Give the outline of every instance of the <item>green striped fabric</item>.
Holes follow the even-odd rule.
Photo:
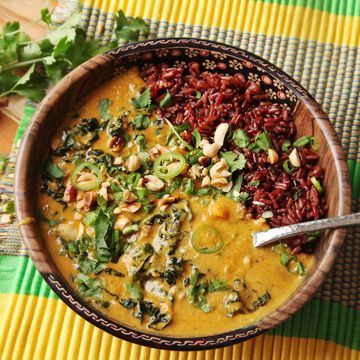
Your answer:
[[[325,11],[334,14],[338,15],[351,16],[360,16],[360,2],[357,0],[352,0],[348,1],[344,0],[311,0],[313,1],[305,0],[254,0],[256,1],[266,3],[285,5],[301,6],[321,11]]]
[[[163,20],[148,19],[150,24],[150,38],[177,36],[205,38],[222,42],[246,49],[269,60],[291,75],[309,90],[329,115],[347,153],[353,192],[353,212],[360,210],[360,49],[355,47],[326,44],[310,40],[245,32],[239,32],[212,27],[174,23]],[[360,351],[360,263],[360,227],[349,229],[344,247],[331,274],[313,300],[281,326],[271,331],[269,334],[328,340]],[[35,295],[47,298],[57,298],[41,277],[28,257],[17,227],[13,225],[0,227],[0,285],[0,293],[11,294]],[[338,15],[360,16],[360,0],[345,1],[341,0],[256,0],[257,3],[301,6]],[[12,196],[14,168],[18,146],[16,141],[21,139],[35,108],[30,103],[26,108],[17,135],[9,166],[3,179],[0,192]],[[102,15],[102,21],[108,27],[104,35],[96,32],[100,11],[84,8],[83,25],[91,23],[87,28],[87,35],[109,39],[112,27],[111,16]]]

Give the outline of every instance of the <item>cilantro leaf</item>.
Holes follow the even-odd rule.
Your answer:
[[[132,124],[134,128],[134,129],[141,130],[145,129],[149,126],[150,122],[150,120],[149,116],[141,114],[135,117]]]
[[[45,89],[47,85],[47,81],[38,73],[35,68],[35,64],[33,64],[23,76],[19,78],[15,85],[4,93],[0,94],[0,98],[2,96],[16,93],[29,98],[35,101],[40,101],[45,94]]]
[[[236,146],[237,146],[240,148],[244,148],[248,146],[250,142],[249,138],[245,130],[243,129],[238,129],[234,131],[233,136],[233,140]]]
[[[231,151],[227,151],[229,152],[222,152],[220,153],[221,157],[225,159],[229,167],[231,172],[233,172],[237,170],[241,170],[245,167],[246,163],[246,159],[244,155],[242,154],[237,154]]]
[[[84,217],[83,220],[84,223],[89,226],[94,226],[96,221],[97,215],[97,213],[93,211],[89,212],[87,212]]]
[[[149,27],[143,19],[137,17],[133,19],[125,17],[121,10],[116,18],[117,40],[108,46],[101,46],[99,39],[87,39],[85,31],[80,27],[81,13],[75,13],[60,26],[48,34],[45,38],[35,41],[30,41],[30,37],[25,33],[21,31],[19,22],[10,22],[6,23],[0,36],[0,97],[19,94],[35,101],[41,101],[49,84],[57,83],[67,72],[79,65],[93,56],[108,50],[110,46],[116,45],[118,39],[136,39],[141,30],[145,35],[149,31]],[[41,18],[48,26],[52,25],[50,9],[44,8],[41,12]],[[9,71],[15,68],[27,68],[26,74],[20,77]]]
[[[36,43],[31,43],[33,44],[29,44],[21,48],[19,52],[20,54],[20,56],[19,57],[21,61],[25,61],[35,59],[42,56],[42,51],[40,45]]]
[[[44,8],[42,9],[41,10],[41,20],[47,24],[48,26],[52,25],[51,14],[51,13],[48,8]]]
[[[80,273],[74,278],[74,282],[77,284],[80,295],[86,297],[93,297],[98,300],[102,299],[102,293],[103,287],[100,281],[95,279],[93,279],[84,274]]]
[[[76,36],[76,29],[81,20],[81,13],[75,13],[69,17],[63,24],[54,31],[48,34],[47,38],[49,39],[51,43],[55,46],[57,45],[59,41],[65,37],[67,38],[67,41],[74,41]]]
[[[98,107],[98,111],[101,117],[104,121],[108,121],[112,119],[112,115],[108,113],[109,106],[112,104],[112,100],[111,100],[107,98],[102,98],[99,102],[97,106]]]
[[[119,10],[118,14],[114,16],[116,24],[115,31],[117,38],[122,39],[128,41],[136,41],[141,30],[145,35],[149,33],[149,27],[147,23],[143,19],[139,17],[132,19],[125,16],[122,10]]]
[[[166,94],[163,99],[159,102],[159,105],[163,108],[164,108],[170,105],[170,104],[172,100],[170,92],[167,90]]]
[[[129,293],[133,299],[139,300],[143,298],[143,291],[138,286],[133,283],[126,283],[125,285],[126,289]]]
[[[1,73],[0,74],[0,92],[6,92],[11,89],[15,85],[19,78],[19,77],[14,74],[9,70]]]
[[[45,174],[51,178],[58,179],[60,179],[64,177],[65,175],[64,171],[56,164],[54,164],[51,160],[47,160],[45,164],[44,169]]]
[[[248,147],[256,152],[260,150],[263,150],[267,152],[272,146],[271,142],[269,138],[266,133],[267,132],[260,132],[255,138],[254,142]]]
[[[233,186],[231,190],[226,196],[229,197],[235,201],[245,203],[250,197],[249,193],[245,192],[240,192],[242,184],[243,178],[242,174],[241,176],[240,174],[235,181]]]
[[[288,152],[291,145],[291,142],[290,141],[286,139],[283,143],[281,149],[284,152]]]
[[[110,257],[110,253],[109,248],[106,241],[106,236],[110,227],[111,223],[104,211],[100,210],[96,218],[94,226],[95,230],[95,244],[97,252],[96,253],[96,258],[100,261],[108,261]]]
[[[217,279],[212,280],[214,281],[209,281],[208,284],[208,292],[225,291],[229,289],[229,288],[225,281]]]
[[[146,88],[144,92],[137,98],[132,100],[131,102],[133,107],[136,109],[140,109],[149,108],[151,104],[150,88]]]

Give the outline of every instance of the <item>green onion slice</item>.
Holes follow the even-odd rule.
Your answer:
[[[70,178],[70,180],[73,186],[77,189],[83,191],[88,191],[97,188],[102,181],[102,175],[101,175],[99,167],[92,163],[86,162],[82,163],[76,167],[73,173]],[[92,181],[90,181],[82,183],[78,183],[77,179],[81,171],[85,170],[84,169],[90,170],[88,171],[96,176],[96,177],[97,178]]]
[[[197,252],[205,254],[210,254],[215,253],[221,250],[224,244],[223,238],[219,232],[214,228],[212,226],[203,224],[198,227],[192,234],[191,242],[192,246]]]
[[[321,193],[323,192],[323,188],[318,180],[317,180],[313,175],[310,179],[312,183],[318,192]]]
[[[170,152],[159,156],[155,161],[153,169],[155,174],[158,178],[165,179],[170,179],[175,177],[179,175],[184,169],[186,165],[186,159],[181,155],[176,153]]]

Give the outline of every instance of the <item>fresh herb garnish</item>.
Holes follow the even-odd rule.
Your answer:
[[[280,264],[284,266],[289,272],[293,273],[297,273],[302,276],[304,276],[305,272],[303,266],[300,261],[298,261],[297,257],[292,255],[287,252],[287,245],[283,243],[279,243],[278,245],[272,247],[272,251],[278,253],[280,257]]]
[[[64,171],[56,164],[54,164],[50,159],[46,161],[44,167],[44,171],[45,175],[50,177],[51,178],[56,179],[60,179],[64,177],[65,175]]]
[[[138,130],[142,130],[146,129],[149,125],[150,124],[150,120],[149,116],[141,114],[138,114],[134,119],[132,123],[134,129]]]
[[[251,182],[250,181],[250,185],[255,187],[259,186],[260,182],[260,180],[256,180]]]
[[[170,92],[167,90],[166,94],[163,99],[159,102],[160,107],[164,108],[170,105],[172,100]]]
[[[129,18],[125,16],[121,9],[116,16],[115,14],[115,23],[116,21],[115,33],[118,39],[123,39],[127,41],[136,41],[138,38],[140,30],[146,36],[149,32],[149,26],[142,18],[138,17],[133,18]]]
[[[283,163],[283,168],[287,173],[291,175],[295,169],[294,167],[289,160],[285,160]]]
[[[104,121],[108,121],[112,119],[112,115],[108,112],[109,107],[112,103],[112,101],[111,100],[107,98],[104,98],[100,100],[98,104],[98,111],[100,115],[103,119]]]
[[[254,142],[251,145],[250,143],[249,149],[254,150],[252,151],[256,152],[260,150],[263,150],[267,152],[272,146],[271,142],[269,138],[266,133],[267,132],[260,132],[255,138]]]
[[[208,292],[225,291],[229,289],[229,287],[224,280],[215,279],[213,280],[208,282]]]
[[[140,134],[136,135],[135,139],[135,143],[139,146],[140,152],[144,152],[145,150],[146,143],[146,139],[144,135],[143,134]]]
[[[248,146],[250,142],[250,140],[245,130],[243,129],[236,129],[233,134],[233,140],[236,146],[240,148],[244,148]]]
[[[111,221],[103,210],[100,210],[96,218],[94,226],[95,232],[95,244],[97,252],[96,253],[96,258],[100,261],[110,261],[110,252],[109,247],[106,241],[109,229],[111,225]]]
[[[135,284],[133,283],[126,283],[125,285],[126,289],[132,298],[136,300],[139,300],[143,298],[143,293],[142,289]]]
[[[246,163],[246,159],[244,155],[242,154],[236,154],[235,152],[229,151],[227,152],[220,152],[221,157],[225,159],[229,167],[231,172],[233,172],[237,170],[241,170],[245,167]]]
[[[136,98],[131,101],[132,105],[135,109],[146,109],[150,107],[151,105],[151,99],[150,92],[150,88],[146,88],[142,94],[137,98]]]
[[[201,135],[198,129],[195,129],[192,133],[192,137],[194,141],[196,149],[197,148],[201,147],[200,146],[201,140]]]
[[[189,286],[187,292],[187,294],[190,299],[190,303],[199,308],[204,312],[208,313],[211,309],[211,307],[208,303],[205,295],[207,290],[207,283],[198,281],[204,274],[200,273],[197,268],[193,268],[192,273],[189,277]]]
[[[41,20],[47,24],[49,27],[52,23],[51,17],[52,13],[53,12],[50,12],[48,8],[44,8],[42,9],[41,10]]]
[[[283,143],[281,149],[284,152],[288,152],[291,145],[291,142],[290,141],[286,139]]]
[[[312,176],[310,179],[313,185],[319,193],[322,193],[324,190],[320,183],[316,178],[315,176]]]
[[[297,147],[302,147],[308,144],[311,140],[311,136],[302,136],[293,143],[293,146],[299,148]]]
[[[171,124],[169,120],[165,118],[165,120],[170,128],[171,131],[184,146],[189,150],[194,150],[194,148],[188,144],[185,140],[183,140],[179,134],[177,129]],[[179,128],[178,126],[177,128]],[[181,132],[180,130],[179,132]]]
[[[137,40],[140,31],[147,35],[149,28],[144,20],[138,17],[132,19],[125,17],[121,9],[115,19],[116,24],[115,31],[116,39],[107,46],[100,46],[100,39],[86,39],[86,32],[80,27],[81,13],[75,13],[59,27],[52,24],[50,11],[44,7],[41,11],[41,19],[53,30],[44,38],[32,42],[28,35],[20,30],[19,22],[10,22],[6,23],[0,36],[0,97],[19,94],[35,101],[40,101],[49,85],[56,83],[68,72],[90,58],[106,51],[110,48],[117,46],[120,39],[133,41]],[[12,71],[17,68],[27,69],[26,75],[20,76]]]
[[[97,300],[102,300],[103,295],[102,294],[103,287],[100,281],[89,277],[84,274],[80,273],[74,278],[74,282],[77,284],[80,295],[86,297],[92,297]]]

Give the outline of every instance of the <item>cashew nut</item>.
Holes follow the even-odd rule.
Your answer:
[[[83,224],[82,223],[78,224],[74,224],[73,222],[67,222],[69,223],[59,224],[57,230],[60,236],[64,239],[68,241],[71,240],[75,240],[81,237],[85,232],[85,228]]]
[[[220,148],[216,143],[211,144],[209,143],[205,143],[203,147],[203,151],[204,155],[211,158],[217,155],[218,152]]]
[[[86,191],[84,195],[84,199],[80,201],[84,201],[84,206],[83,206],[85,211],[89,211],[93,204],[95,203],[96,199],[96,193],[92,191]]]
[[[80,173],[82,174],[78,177],[77,182],[79,184],[84,184],[88,182],[92,182],[96,180],[97,179],[96,175],[95,175],[91,173],[86,172],[84,173]]]
[[[136,155],[131,155],[128,159],[127,164],[128,170],[131,172],[138,170],[141,166],[141,162],[140,158]]]
[[[101,188],[98,193],[101,196],[107,201],[109,200],[108,198],[108,194],[107,187],[101,187]]]
[[[164,146],[159,144],[157,144],[156,147],[157,150],[162,154],[170,152],[170,150]]]
[[[228,165],[224,159],[221,159],[220,161],[215,164],[214,164],[210,170],[210,175],[212,179],[225,178],[229,177],[232,174],[228,171]]]
[[[128,204],[124,204],[124,205],[120,207],[121,211],[124,212],[134,213],[138,211],[141,207],[141,204],[136,202],[135,202]]]
[[[164,182],[155,176],[153,175],[148,175],[144,177],[145,182],[145,186],[148,190],[153,191],[159,191],[163,189],[165,185]]]
[[[189,172],[189,177],[194,180],[198,177],[202,176],[201,175],[199,165],[194,165],[190,167]]]
[[[290,163],[295,167],[300,167],[301,165],[300,159],[296,148],[294,148],[290,154],[289,157]]]
[[[274,164],[278,161],[279,157],[276,151],[272,149],[269,149],[268,151],[268,155],[267,160],[270,164]]]
[[[122,165],[124,161],[122,157],[115,157],[114,161],[114,165]]]
[[[228,183],[227,179],[223,177],[224,178],[218,178],[211,180],[211,185],[215,187],[220,189],[228,185]]]
[[[118,217],[114,224],[115,228],[121,231],[122,230],[127,226],[131,224],[132,223],[130,219],[124,216],[120,216],[122,217]]]
[[[123,194],[123,198],[125,202],[130,203],[134,202],[137,198],[135,194],[132,192],[128,190],[125,190]]]
[[[217,127],[214,134],[214,143],[218,145],[219,149],[220,148],[223,146],[226,135],[229,128],[229,124],[225,123],[222,123],[217,126]]]
[[[166,204],[171,204],[177,201],[178,201],[179,198],[174,196],[167,196],[169,197],[164,197],[164,198],[159,200],[158,205],[160,207]]]
[[[222,190],[224,192],[229,192],[231,189],[233,185],[233,183],[232,182],[228,182],[226,178],[219,178],[211,180],[211,185],[217,188]]]
[[[205,176],[202,181],[201,186],[202,187],[206,187],[210,185],[211,181],[209,176]]]

